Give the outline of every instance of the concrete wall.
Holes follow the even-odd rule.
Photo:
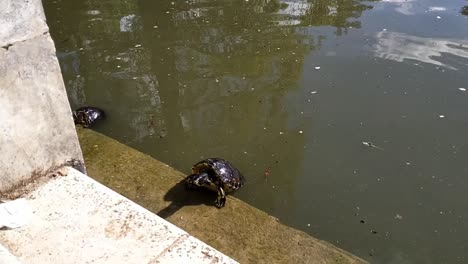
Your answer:
[[[42,5],[40,0],[0,0],[0,191],[3,191],[34,175],[45,171],[54,166],[60,165],[72,160],[82,163],[83,159],[72,118],[71,111],[67,97],[59,65],[56,57],[54,44],[49,34]]]

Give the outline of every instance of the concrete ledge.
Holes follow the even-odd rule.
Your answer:
[[[188,232],[199,239],[242,263],[305,263],[309,264],[313,263],[358,264],[367,262],[324,241],[318,240],[303,232],[284,225],[276,219],[265,213],[229,195],[226,207],[218,209],[213,206],[213,201],[216,197],[214,193],[202,192],[187,192],[182,181],[186,175],[146,155],[92,130],[79,128],[78,133],[86,164],[89,173],[93,178],[141,205]],[[191,172],[188,167],[186,173]]]
[[[83,159],[75,129],[59,65],[56,57],[54,44],[48,33],[48,29],[40,0],[0,0],[0,121],[0,172],[0,192],[8,190],[24,182],[41,175],[52,167],[60,166],[70,161],[76,161],[81,164]]]
[[[48,32],[48,27],[45,20],[44,12],[42,6],[41,0],[31,0],[27,1],[23,0],[0,0],[0,46],[5,48],[18,42],[33,38]]]
[[[28,225],[17,229],[0,231],[0,242],[23,263],[169,263],[236,263],[236,262],[177,227],[70,167],[65,167],[58,173],[65,176],[56,176],[23,196],[27,199],[33,209],[33,217]]]

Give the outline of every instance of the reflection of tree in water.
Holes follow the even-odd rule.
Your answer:
[[[467,15],[468,17],[468,6],[463,6],[460,11],[461,14],[463,15]]]
[[[147,41],[144,45],[151,48],[153,70],[160,81],[160,94],[165,102],[164,110],[167,124],[172,121],[166,141],[168,147],[177,142],[185,141],[189,145],[197,146],[197,150],[192,151],[193,159],[197,159],[201,153],[208,151],[220,155],[239,151],[264,133],[262,128],[276,126],[278,130],[286,124],[287,115],[282,110],[281,101],[288,89],[295,88],[302,69],[304,55],[315,46],[312,37],[300,33],[298,29],[278,26],[271,22],[271,16],[258,15],[258,8],[251,8],[251,3],[245,5],[241,2],[232,3],[228,2],[212,6],[206,4],[194,3],[171,9],[171,5],[162,7],[158,4],[159,14],[153,4],[142,2],[141,15]],[[240,140],[244,141],[245,146],[238,146]],[[158,26],[156,36],[152,37],[155,33],[154,25]],[[171,10],[171,15],[166,14],[166,10]]]
[[[136,3],[130,1],[126,2],[112,3],[91,0],[83,2],[57,0],[59,1],[43,1],[52,36],[55,42],[60,63],[70,102],[73,107],[88,105],[100,106],[108,112],[109,121],[114,120],[118,122],[112,122],[112,132],[124,131],[128,134],[132,134],[132,140],[139,141],[151,134],[162,132],[155,129],[156,126],[165,126],[153,120],[159,113],[160,103],[155,76],[151,74],[144,50],[135,46],[141,40],[141,30],[138,30],[138,19],[134,13],[137,8]]]
[[[72,50],[75,55],[61,60],[66,82],[76,83],[81,92],[68,93],[81,95],[70,99],[75,104],[91,104],[104,107],[108,110],[114,136],[182,169],[187,168],[202,156],[221,156],[236,162],[239,167],[247,169],[251,183],[263,180],[263,170],[272,165],[272,183],[282,187],[285,194],[277,198],[292,205],[293,178],[300,174],[305,138],[296,133],[288,135],[288,131],[301,127],[301,123],[291,124],[284,106],[285,95],[298,86],[298,81],[303,71],[304,58],[310,51],[320,47],[323,37],[312,35],[306,27],[326,25],[337,27],[337,35],[350,26],[360,27],[356,20],[367,7],[357,0],[281,1],[270,0],[230,1],[103,1],[89,0],[83,5],[71,0],[57,2],[61,9],[57,11],[53,3],[45,3],[49,23],[59,51]],[[266,188],[259,200],[275,200],[270,186],[257,185],[258,188]],[[72,69],[71,65],[79,65],[78,73]],[[62,43],[56,39],[68,39]],[[159,139],[159,134],[166,137]]]
[[[266,107],[270,102],[257,103],[266,95],[275,97],[278,104],[288,89],[294,88],[302,71],[303,57],[312,49],[320,45],[320,40],[307,33],[305,28],[296,25],[318,25],[332,25],[340,29],[352,26],[358,27],[359,23],[355,21],[347,22],[351,18],[356,18],[365,10],[370,8],[356,0],[328,1],[282,1],[255,0],[253,1],[225,1],[209,2],[203,1],[150,3],[145,0],[140,2],[144,34],[152,55],[152,67],[160,82],[160,92],[172,108],[176,104],[181,106],[176,116],[172,116],[166,120],[181,119],[172,129],[173,133],[190,130],[194,127],[217,129],[222,127],[213,125],[213,119],[218,124],[223,119],[228,125],[231,120],[226,120],[227,113],[236,112],[231,109],[212,111],[222,105],[227,105],[234,96],[243,96],[252,101],[253,112],[259,112],[257,108]],[[247,126],[248,129],[266,125],[258,122],[263,118],[254,118],[256,125]],[[199,111],[191,111],[194,106]],[[188,116],[199,114],[200,117]]]
[[[310,6],[302,20],[306,24],[314,26],[329,25],[336,27],[337,31],[336,30],[337,35],[341,35],[343,32],[347,32],[347,28],[361,28],[361,22],[355,19],[360,17],[363,11],[372,9],[372,6],[365,3],[370,1],[350,0],[309,0]]]
[[[221,156],[234,161],[242,168],[247,168],[252,181],[263,180],[263,170],[271,165],[274,172],[276,184],[282,185],[285,195],[279,195],[279,203],[293,204],[293,178],[300,174],[305,138],[297,134],[289,136],[280,136],[279,131],[288,131],[288,114],[284,108],[284,99],[288,92],[296,88],[301,74],[305,55],[320,46],[321,40],[308,33],[306,28],[301,26],[301,20],[312,21],[308,16],[322,16],[313,24],[333,25],[348,27],[346,15],[357,17],[365,8],[354,6],[357,1],[338,1],[335,14],[321,13],[319,9],[310,12],[313,4],[305,2],[249,1],[200,2],[155,4],[142,0],[140,9],[145,39],[144,45],[150,49],[152,69],[160,82],[159,90],[161,98],[165,103],[162,109],[169,134],[158,147],[165,149],[172,149],[170,154],[159,153],[155,155],[165,161],[170,161],[178,168],[187,168],[201,156]],[[254,199],[275,201],[273,195],[281,190],[273,190],[269,184],[261,196]],[[354,7],[348,13],[343,10]],[[189,146],[182,149],[177,146]],[[298,128],[303,124],[295,124]],[[252,163],[258,163],[256,168]]]

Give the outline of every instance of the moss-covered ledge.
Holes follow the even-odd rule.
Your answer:
[[[163,163],[92,130],[78,129],[79,138],[88,172],[91,177],[152,211],[188,232],[192,235],[242,263],[366,263],[365,261],[346,252],[326,242],[316,239],[301,231],[283,225],[274,218],[263,212],[235,198],[229,196],[227,206],[220,210],[212,206],[213,196],[207,195],[200,192],[190,192],[186,191],[181,181],[185,175]]]

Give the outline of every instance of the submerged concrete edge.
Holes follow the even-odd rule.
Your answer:
[[[220,210],[214,207],[212,203],[212,193],[204,192],[187,192],[181,181],[186,175],[170,166],[157,160],[146,154],[123,144],[96,131],[78,128],[78,134],[89,173],[94,179],[153,212],[186,231],[204,242],[243,263],[334,263],[338,264],[351,263],[367,263],[366,261],[325,241],[313,237],[304,232],[285,225],[270,215],[232,196],[228,196],[228,205]]]

